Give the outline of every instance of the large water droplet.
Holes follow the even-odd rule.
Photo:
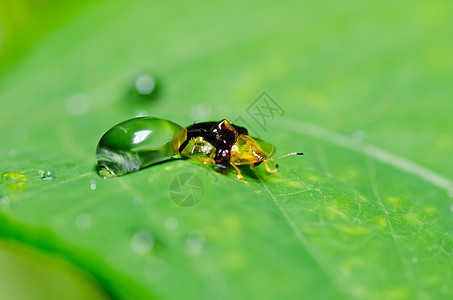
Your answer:
[[[41,178],[43,180],[52,180],[56,179],[56,176],[54,171],[52,170],[40,170]]]
[[[147,254],[153,249],[155,242],[153,235],[149,232],[145,230],[140,230],[135,233],[134,234],[131,239],[131,246],[134,252],[138,254],[144,255]]]
[[[140,117],[125,121],[116,125],[106,132],[99,142],[96,155],[99,175],[103,177],[111,177],[118,176],[137,171],[151,165],[171,159],[179,153],[179,148],[186,138],[187,134],[187,130],[181,126],[173,122],[162,119],[150,117]]]

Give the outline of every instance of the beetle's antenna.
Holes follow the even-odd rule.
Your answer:
[[[304,153],[300,152],[292,152],[276,158],[270,158],[266,160],[268,161],[275,160],[283,158],[288,156],[299,155],[304,155]]]

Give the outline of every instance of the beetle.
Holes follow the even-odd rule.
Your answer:
[[[267,171],[273,173],[278,172],[278,166],[273,160],[292,155],[302,155],[302,152],[293,152],[277,158],[272,158],[276,150],[275,146],[260,139],[249,136],[246,128],[235,125],[224,119],[218,122],[205,122],[192,124],[186,128],[168,120],[151,117],[138,117],[119,123],[106,132],[99,141],[96,154],[98,173],[104,177],[114,177],[137,171],[144,168],[167,160],[181,158],[181,155],[216,167],[225,169],[231,165],[237,172],[238,179],[244,179],[238,166],[249,165],[253,168],[263,163]],[[275,168],[270,168],[269,163],[275,164]]]
[[[187,127],[188,134],[186,139],[181,145],[179,150],[182,155],[198,160],[206,164],[214,165],[221,168],[226,168],[231,165],[236,171],[238,175],[238,179],[244,179],[238,166],[249,165],[253,168],[263,163],[267,171],[271,173],[278,173],[278,166],[271,157],[275,154],[276,147],[273,145],[260,139],[249,136],[246,128],[232,124],[225,119],[219,122],[206,122],[193,124]],[[284,155],[304,155],[300,151]],[[269,163],[275,164],[274,170],[269,165]]]

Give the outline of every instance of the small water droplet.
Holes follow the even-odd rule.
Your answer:
[[[201,251],[205,244],[205,237],[203,233],[201,231],[197,230],[190,231],[186,239],[186,242],[188,246],[191,250],[196,251],[196,252]]]
[[[10,202],[10,198],[6,195],[4,195],[0,197],[0,205],[8,205]]]
[[[66,104],[66,109],[69,114],[74,115],[76,116],[85,114],[90,108],[92,100],[87,94],[81,93],[77,93],[72,95],[67,99]]]
[[[363,130],[355,130],[352,135],[352,139],[353,143],[358,144],[364,143],[363,142],[367,135]]]
[[[168,231],[172,231],[173,232],[177,230],[179,225],[179,224],[178,220],[174,217],[167,217],[164,221],[164,226]]]
[[[80,229],[85,230],[91,227],[92,222],[92,218],[90,214],[86,213],[81,213],[76,216],[75,221],[76,226]]]
[[[413,263],[414,263],[418,262],[418,258],[414,256],[415,257],[411,257],[413,258],[411,259]]]
[[[131,239],[131,246],[134,252],[141,255],[145,255],[149,253],[153,248],[155,244],[155,241],[153,235],[149,232],[145,230],[140,230],[135,233],[134,234]]]
[[[95,190],[97,188],[96,181],[95,180],[91,180],[90,184],[90,188],[91,190]]]
[[[156,86],[156,84],[155,80],[152,76],[145,74],[138,77],[135,83],[135,87],[138,93],[142,95],[147,95],[151,94],[154,90]]]
[[[40,171],[41,179],[44,180],[52,180],[56,179],[56,176],[54,171],[52,170],[40,170],[39,173]]]
[[[162,280],[167,274],[168,272],[168,268],[167,264],[162,258],[154,257],[150,257],[145,261],[144,266],[144,274],[147,279],[154,282]]]

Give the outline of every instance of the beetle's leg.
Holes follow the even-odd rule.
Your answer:
[[[272,161],[264,160],[264,164],[267,171],[267,172],[272,173],[277,173],[279,171],[278,168],[278,164]],[[271,169],[268,164],[269,162],[275,165],[276,168],[275,169]]]
[[[234,167],[233,168],[237,171],[238,175],[237,176],[240,181],[241,179],[242,181],[243,177],[241,173],[240,170],[236,165],[232,164],[230,165]]]

